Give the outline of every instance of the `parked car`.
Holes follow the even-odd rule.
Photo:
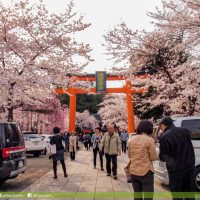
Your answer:
[[[0,182],[2,183],[9,179],[16,178],[20,173],[24,173],[26,169],[26,164],[27,166],[25,151],[26,151],[25,146],[24,139],[19,127],[19,125],[15,123],[11,123],[5,122],[6,123],[0,122]]]
[[[40,156],[41,154],[45,155],[47,151],[47,144],[44,140],[43,137],[36,133],[31,131],[23,131],[23,135],[25,140],[26,153],[28,154],[32,154],[36,157]]]
[[[41,136],[46,143],[46,151],[49,152],[50,150],[50,138],[54,135],[46,134],[42,134]]]
[[[173,118],[174,122],[174,125],[177,127],[181,127],[189,129],[189,130],[191,134],[192,143],[194,148],[195,154],[195,161],[196,159],[195,166],[195,181],[194,179],[196,190],[199,191],[200,191],[200,117],[180,117],[178,118]],[[161,182],[168,185],[169,181],[168,175],[166,167],[166,163],[159,161],[155,161],[154,163],[155,175]],[[157,146],[157,150],[159,153],[159,140],[155,140],[158,142],[156,146]],[[156,134],[158,136],[160,131],[158,126],[158,128]]]

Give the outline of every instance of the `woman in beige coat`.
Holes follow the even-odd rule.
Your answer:
[[[131,175],[132,187],[133,185],[134,192],[136,192],[134,197],[139,200],[143,199],[143,195],[145,200],[148,199],[150,200],[153,199],[154,185],[154,172],[153,161],[157,159],[157,155],[155,146],[155,142],[153,138],[152,139],[153,127],[153,123],[147,120],[142,120],[139,124],[136,130],[137,134],[133,136],[128,145],[128,154],[130,161],[129,172]],[[139,194],[139,196],[135,197]],[[148,194],[148,196],[144,195]]]
[[[76,137],[74,132],[71,132],[69,139],[69,148],[70,156],[71,160],[75,160],[76,146]]]

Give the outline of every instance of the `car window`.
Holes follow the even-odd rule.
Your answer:
[[[14,124],[6,124],[4,125],[5,137],[5,141],[6,147],[12,147],[17,146],[24,145],[24,141],[20,130],[18,125]]]
[[[183,120],[181,126],[181,127],[186,128],[191,132],[191,138],[194,139],[200,139],[200,119],[193,119],[189,120]]]
[[[25,135],[36,134],[38,133],[33,132],[29,132],[23,131],[22,133]]]
[[[39,139],[37,138],[42,139],[42,137],[36,134],[26,134],[23,136],[31,138],[36,138]]]

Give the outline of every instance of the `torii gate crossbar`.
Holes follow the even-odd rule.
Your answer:
[[[145,88],[133,88],[132,85],[131,81],[127,79],[127,77],[115,75],[109,75],[108,73],[106,80],[113,81],[121,80],[125,80],[126,82],[125,86],[121,88],[108,88],[106,89],[106,93],[124,93],[126,94],[127,104],[128,124],[128,133],[132,133],[135,131],[134,118],[134,109],[133,105],[132,96],[135,93],[144,93],[148,90]],[[68,94],[70,97],[69,118],[69,132],[73,132],[75,131],[76,111],[76,94],[95,93],[96,93],[96,88],[85,89],[69,87],[65,89],[59,88],[55,90],[55,93],[60,94]],[[92,81],[90,82],[96,81],[96,78],[94,73],[93,75],[88,75],[74,76],[70,79],[74,82],[79,81]],[[136,78],[144,79],[148,77],[147,76],[146,73],[145,75],[134,75],[135,79]]]

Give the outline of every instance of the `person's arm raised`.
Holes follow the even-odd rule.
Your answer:
[[[149,149],[150,159],[152,161],[154,161],[158,159],[158,155],[157,155],[155,143],[153,139],[153,137],[150,141],[149,145]]]

